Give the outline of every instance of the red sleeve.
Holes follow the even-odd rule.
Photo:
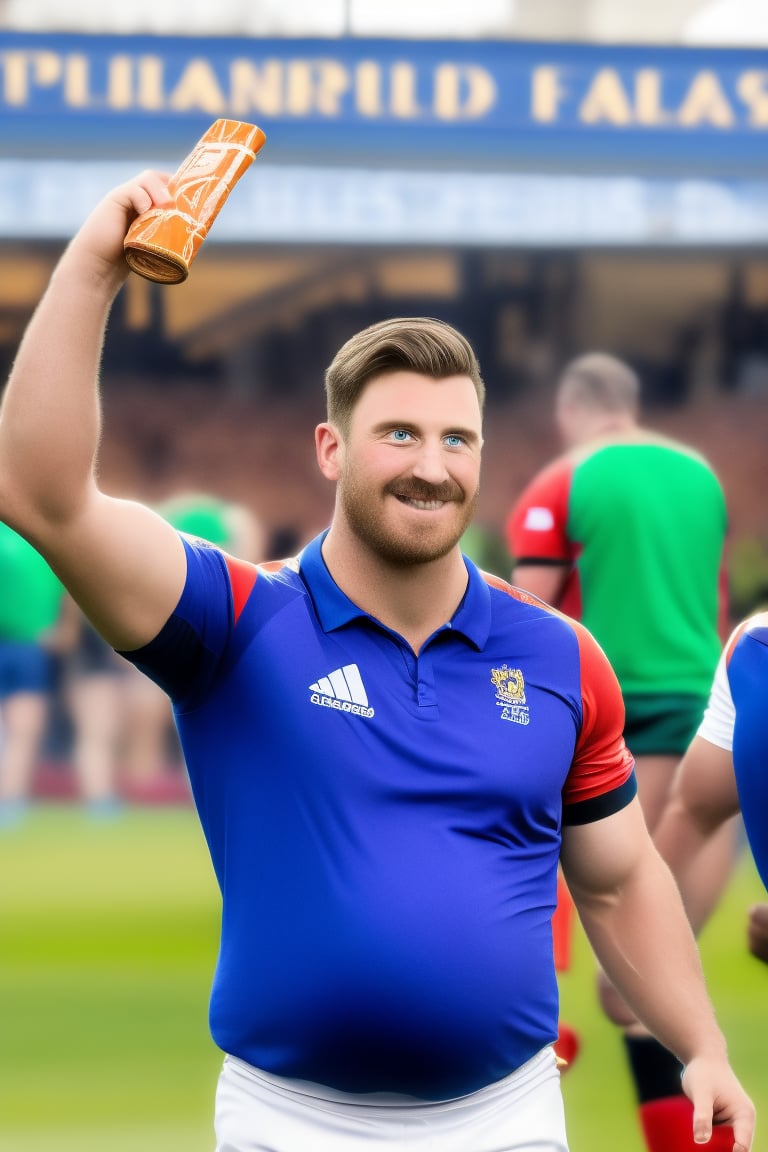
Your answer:
[[[516,564],[561,562],[569,563],[575,558],[576,552],[567,535],[569,497],[574,464],[570,457],[562,457],[538,474],[525,489],[511,510],[506,525],[506,537],[509,550]]]
[[[581,625],[574,623],[580,650],[581,672],[582,723],[572,764],[563,793],[564,807],[563,821],[567,824],[587,823],[611,814],[626,806],[636,793],[633,756],[625,744],[623,733],[625,714],[623,699],[617,679],[605,654],[590,633]]]

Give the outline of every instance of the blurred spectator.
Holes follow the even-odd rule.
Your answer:
[[[120,810],[118,769],[122,743],[125,733],[125,685],[130,665],[110,648],[91,625],[73,599],[66,595],[62,615],[62,630],[67,636],[66,653],[63,664],[62,697],[72,722],[72,764],[80,794],[92,816],[102,818],[115,816]]]
[[[167,694],[130,664],[126,672],[126,721],[123,765],[127,787],[134,792],[151,793],[171,773],[181,771],[182,757]],[[156,506],[158,512],[184,534],[206,540],[245,560],[257,561],[262,558],[262,528],[254,513],[244,505],[206,493],[187,491],[178,493]]]
[[[61,617],[64,588],[48,565],[34,548],[5,524],[0,521],[0,714],[2,718],[2,737],[0,743],[0,827],[17,823],[25,813],[44,735],[57,673],[58,656],[62,644]]]
[[[591,353],[570,362],[561,373],[556,398],[555,417],[566,452],[536,475],[514,505],[507,522],[508,546],[516,560],[511,581],[583,621],[603,647],[620,681],[626,708],[625,739],[636,760],[639,795],[649,828],[653,833],[667,798],[675,768],[701,720],[720,649],[720,634],[726,620],[724,550],[727,520],[725,499],[719,481],[705,460],[688,445],[666,439],[639,424],[640,382],[631,367],[608,354]],[[682,1152],[693,1147],[690,1103],[682,1092],[680,1063],[636,1024],[605,980],[599,980],[603,1008],[622,1029],[637,1094],[642,1128],[650,1152]],[[697,871],[694,901],[711,910],[730,876],[735,856],[735,827],[727,825],[713,838]]]

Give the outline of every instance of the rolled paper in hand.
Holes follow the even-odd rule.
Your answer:
[[[235,184],[251,164],[267,138],[262,130],[255,125],[234,120],[218,119],[207,130],[170,180],[169,191],[174,203],[163,207],[154,207],[137,217],[130,226],[124,241],[124,255],[130,268],[146,278],[161,283],[171,284],[186,281],[191,265],[218,214]]]

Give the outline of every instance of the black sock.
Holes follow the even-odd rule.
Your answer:
[[[653,1037],[624,1036],[624,1042],[639,1104],[641,1105],[650,1101],[683,1094],[681,1079],[682,1066],[679,1060]]]

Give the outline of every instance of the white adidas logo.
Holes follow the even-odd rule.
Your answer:
[[[357,664],[350,664],[335,670],[309,686],[311,703],[336,710],[370,718],[374,716],[374,709],[369,706],[367,694]]]

